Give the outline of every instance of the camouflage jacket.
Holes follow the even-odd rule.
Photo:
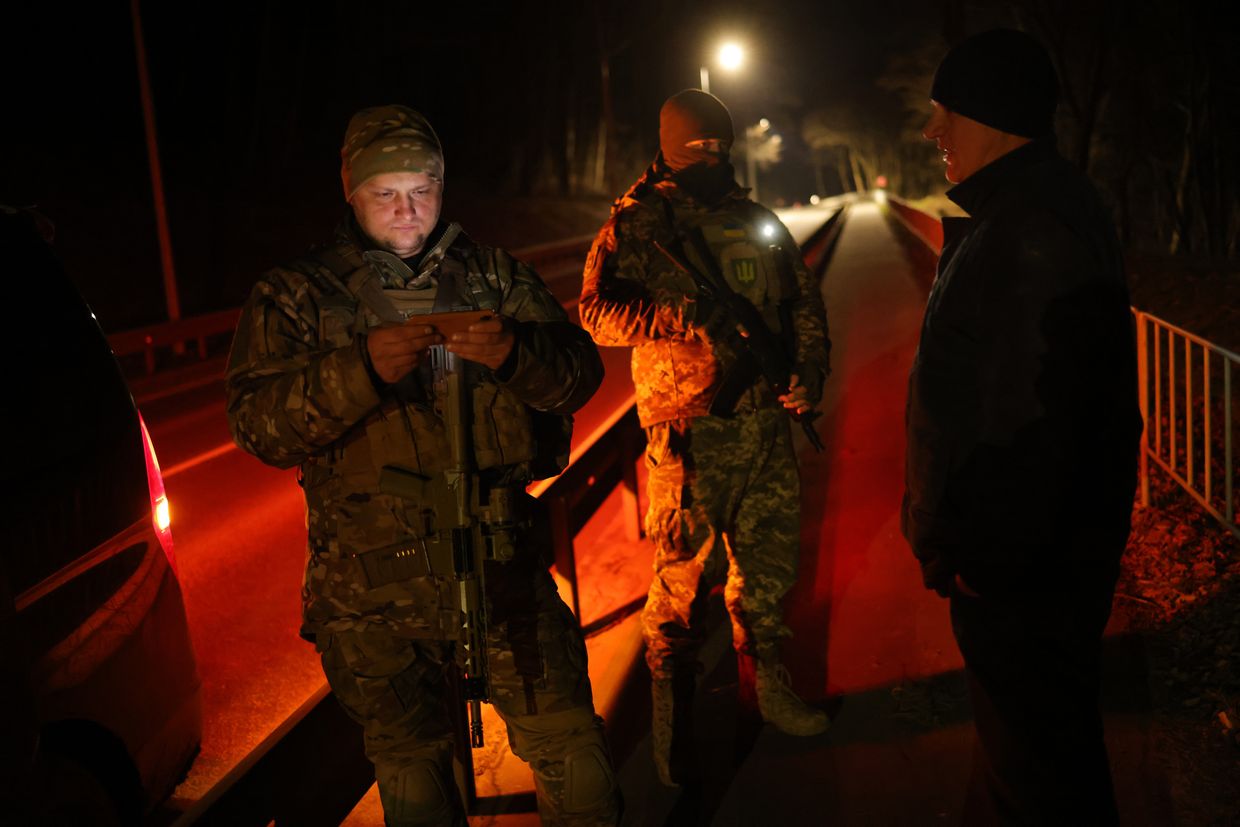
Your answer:
[[[338,230],[334,243],[265,274],[255,285],[241,315],[227,371],[228,419],[235,443],[264,462],[282,468],[298,465],[306,500],[309,553],[303,589],[303,635],[383,623],[405,637],[454,638],[459,624],[448,576],[421,576],[372,588],[356,555],[429,536],[419,504],[380,490],[380,474],[392,467],[415,478],[440,476],[450,460],[443,422],[415,373],[398,383],[377,389],[368,369],[365,330],[377,323],[349,286],[380,275],[366,258],[350,218]],[[478,307],[481,294],[502,314],[516,320],[516,352],[510,374],[501,379],[482,366],[470,364],[476,466],[494,483],[519,486],[566,463],[572,412],[581,407],[601,383],[602,367],[595,345],[572,323],[532,269],[502,250],[477,245],[461,236],[448,247],[438,274],[457,272],[474,290],[459,289],[462,299]]]
[[[631,362],[640,421],[644,428],[663,421],[705,415],[722,380],[739,358],[725,339],[711,335],[694,282],[655,245],[667,246],[676,231],[700,229],[730,286],[759,310],[773,333],[790,323],[786,338],[795,340],[791,358],[816,404],[829,367],[826,313],[818,284],[806,270],[795,241],[773,212],[752,201],[738,187],[716,207],[705,207],[652,167],[613,207],[612,215],[596,237],[586,265],[580,307],[581,324],[601,346],[633,346]],[[738,409],[778,406],[778,402],[766,381],[760,377],[739,401]],[[788,257],[793,279],[780,279],[779,254]],[[692,245],[685,244],[685,257],[697,268],[703,267]]]

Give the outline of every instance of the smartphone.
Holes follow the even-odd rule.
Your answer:
[[[455,333],[468,331],[469,326],[475,323],[489,320],[495,317],[495,312],[490,310],[471,310],[465,311],[445,312],[413,315],[406,320],[405,324],[410,326],[423,325],[432,327],[447,340]]]

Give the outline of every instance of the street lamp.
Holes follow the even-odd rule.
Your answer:
[[[722,45],[718,51],[716,58],[720,66],[726,70],[731,71],[737,70],[744,63],[744,52],[740,45],[734,42],[729,42]],[[703,64],[700,68],[701,90],[709,94],[709,68]]]

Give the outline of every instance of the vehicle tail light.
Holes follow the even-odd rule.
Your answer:
[[[170,525],[171,521],[170,507],[158,461],[149,432],[140,413],[139,420],[143,439],[148,485],[152,510],[152,519],[155,531],[159,538],[162,547],[171,566],[176,572],[176,562]]]

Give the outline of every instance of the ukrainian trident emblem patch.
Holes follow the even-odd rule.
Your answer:
[[[757,278],[757,260],[754,258],[739,258],[732,261],[733,276],[738,284],[746,286],[753,285]]]

